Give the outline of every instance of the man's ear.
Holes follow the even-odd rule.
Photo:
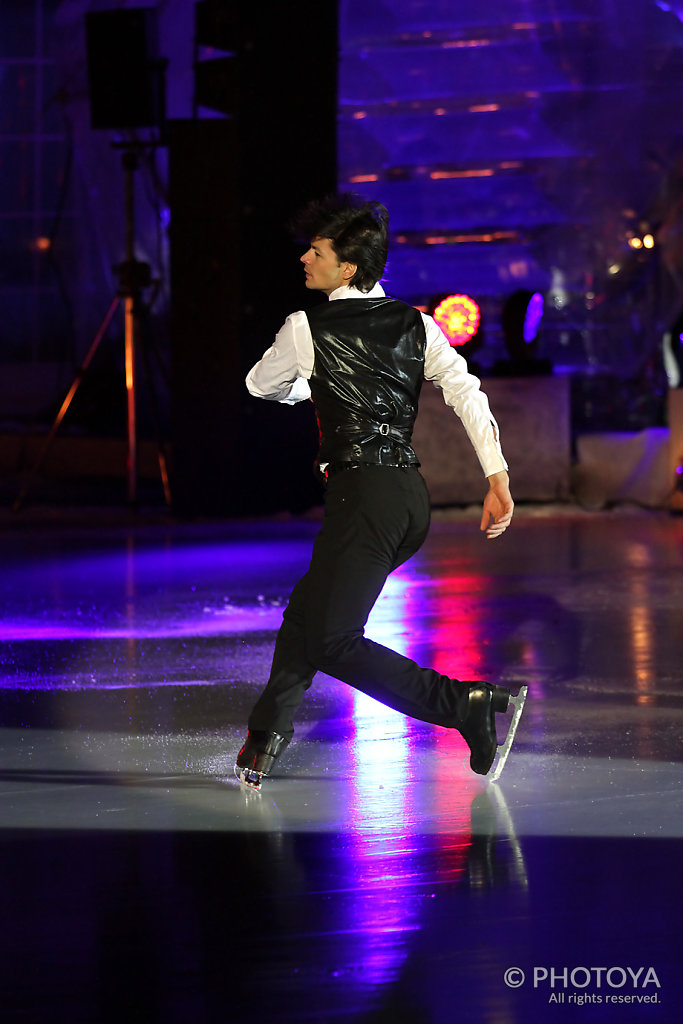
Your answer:
[[[345,281],[350,281],[355,275],[357,271],[357,265],[349,262],[342,263],[342,275]]]

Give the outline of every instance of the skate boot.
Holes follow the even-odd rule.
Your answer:
[[[277,733],[257,730],[249,730],[244,744],[237,756],[234,768],[236,778],[242,783],[251,789],[260,790],[263,777],[269,774],[275,762],[287,745],[289,741]]]
[[[526,685],[520,687],[519,692],[515,697],[508,688],[482,682],[474,684],[469,688],[469,700],[465,721],[459,729],[471,749],[470,766],[474,773],[489,776],[490,781],[496,781],[503,769],[510,751],[522,712],[528,689]],[[499,748],[496,732],[495,713],[504,714],[510,705],[513,705],[513,716],[504,742]],[[495,770],[491,771],[497,752],[499,756]]]

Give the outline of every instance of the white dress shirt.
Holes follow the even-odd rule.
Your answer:
[[[468,372],[466,361],[450,344],[432,317],[422,313],[426,336],[424,376],[443,392],[444,401],[459,416],[472,443],[486,477],[508,468],[501,449],[497,424],[490,411],[487,396],[481,391],[479,379]],[[273,344],[247,375],[246,386],[253,396],[291,405],[311,397],[309,381],[313,371],[315,354],[312,336],[305,311],[298,311],[287,317]],[[368,293],[342,285],[329,295],[331,301],[358,298],[381,298],[386,294],[378,282]]]

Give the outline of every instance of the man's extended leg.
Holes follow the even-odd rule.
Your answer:
[[[349,470],[333,477],[328,488],[325,523],[316,544],[307,579],[307,599],[304,606],[307,659],[319,669],[355,687],[403,713],[430,723],[453,726],[463,717],[469,687],[431,669],[422,668],[416,662],[364,637],[364,626],[389,573],[420,547],[429,525],[429,498],[423,481],[417,470],[372,465],[356,470]]]
[[[343,485],[330,494],[330,518],[336,521],[335,531],[319,549],[308,574],[309,599],[305,604],[307,655],[316,667],[348,683],[398,711],[424,721],[458,729],[470,746],[472,771],[487,775],[497,751],[495,716],[506,711],[512,699],[515,709],[514,728],[521,713],[525,692],[513,699],[508,689],[477,680],[457,680],[420,666],[407,657],[365,638],[363,626],[389,572],[416,551],[423,541],[429,521],[428,496],[418,472],[373,466],[361,471],[344,473]]]
[[[248,725],[249,730],[272,731],[289,741],[294,733],[293,717],[313,679],[316,669],[307,656],[303,609],[306,599],[308,573],[294,587],[276,640],[269,680],[249,716]]]
[[[292,735],[292,715],[319,668],[403,713],[430,723],[459,728],[472,748],[472,769],[485,775],[496,752],[495,714],[506,709],[510,691],[474,681],[459,681],[440,674],[364,637],[364,625],[390,571],[420,548],[429,523],[429,504],[425,486],[416,470],[372,466],[347,471],[333,478],[327,493],[325,523],[315,543],[310,569],[294,590],[277,643],[270,679],[249,720],[250,729],[272,730],[286,742]]]
[[[294,732],[293,717],[311,683],[316,670],[307,658],[302,609],[305,601],[307,575],[294,587],[277,636],[269,680],[249,716],[247,738],[236,759],[235,772],[237,778],[251,788],[258,790],[264,775],[268,775],[276,760],[287,746]]]
[[[429,525],[429,503],[426,489],[414,470],[384,469],[379,478],[386,483],[398,483],[408,472],[417,482],[417,501],[410,501],[390,531],[380,530],[380,534],[386,533],[379,555],[367,550],[379,546],[376,537],[363,544],[355,513],[358,498],[354,482],[369,471],[364,468],[346,470],[341,477],[335,476],[326,495],[325,520],[314,544],[310,568],[293,590],[278,634],[269,678],[249,717],[247,739],[237,758],[236,772],[242,780],[258,789],[261,776],[268,772],[293,735],[293,717],[318,668],[309,655],[309,648],[316,649],[315,634],[317,627],[308,620],[310,607],[326,600],[322,597],[329,589],[341,593],[345,620],[348,614],[361,632],[389,572],[415,553],[424,539]],[[342,565],[355,549],[361,556],[350,575],[342,572]],[[405,496],[395,495],[394,510],[403,507]],[[389,694],[378,697],[392,703]]]
[[[269,679],[249,717],[249,729],[275,732],[290,741],[293,734],[293,717],[318,668],[309,656],[312,636],[320,628],[312,621],[311,606],[326,605],[325,594],[331,590],[341,595],[344,623],[350,614],[354,629],[362,631],[370,611],[390,572],[412,555],[421,545],[429,525],[429,502],[425,489],[420,480],[417,487],[418,501],[404,511],[381,545],[381,554],[366,550],[377,546],[378,540],[373,536],[370,544],[363,540],[355,520],[356,488],[348,486],[368,472],[373,473],[378,467],[346,470],[343,475],[334,477],[327,495],[325,521],[314,544],[310,568],[293,590],[277,637]],[[404,479],[407,472],[419,480],[415,471],[381,468],[380,479],[386,486]],[[404,496],[395,496],[395,508],[406,505]],[[343,568],[350,558],[354,561],[350,574]],[[336,609],[329,617],[337,619]]]

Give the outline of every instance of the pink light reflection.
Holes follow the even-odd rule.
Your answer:
[[[468,679],[481,678],[483,657],[482,652],[486,645],[486,639],[482,627],[481,614],[476,610],[473,599],[478,597],[485,588],[484,577],[459,575],[455,577],[440,577],[433,581],[435,591],[431,603],[430,614],[426,620],[431,650],[431,666],[441,673],[455,678]]]
[[[478,787],[465,763],[466,745],[454,731],[437,729],[429,736],[430,727],[419,724],[354,690],[352,757],[349,776],[352,787],[349,809],[352,819],[350,859],[353,863],[358,896],[350,902],[348,927],[359,935],[365,978],[374,985],[395,981],[410,951],[411,936],[422,928],[432,892],[425,891],[427,845],[420,838],[421,834],[447,833],[429,849],[437,854],[440,882],[458,879],[464,871],[471,843],[471,800]],[[368,623],[367,636],[412,657],[414,646],[425,640],[411,628],[424,615],[424,601],[431,601],[430,582],[417,578],[414,564],[408,563],[389,578]],[[452,634],[452,624],[447,616],[442,628]],[[434,800],[425,799],[424,787],[429,787]]]

